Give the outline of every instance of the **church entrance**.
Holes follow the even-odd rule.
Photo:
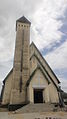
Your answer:
[[[34,103],[43,103],[43,90],[41,89],[34,89]]]

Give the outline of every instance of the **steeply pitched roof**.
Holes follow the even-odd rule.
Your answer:
[[[26,23],[27,24],[31,24],[31,23],[28,19],[27,20],[25,16],[23,16],[16,21],[17,22]]]
[[[48,78],[46,76],[44,72],[40,66],[37,66],[37,67],[32,73],[29,79],[26,84],[28,86],[30,82],[32,79],[32,78],[38,69],[39,69],[44,76],[48,82],[49,85],[50,83],[50,82]]]
[[[8,74],[3,81],[3,83],[4,85],[6,81],[11,73],[12,73],[13,69],[13,67]]]
[[[49,73],[42,64],[38,57],[37,57],[35,53],[34,53],[32,57],[30,59],[30,61],[33,56],[35,56],[36,57],[40,64],[43,68],[46,73],[55,86],[59,92],[59,88],[53,80],[51,76],[50,77]]]
[[[44,58],[34,43],[32,42],[30,46],[33,45],[36,49],[42,58],[49,68],[52,73],[56,79],[59,84],[61,82],[59,80],[53,71]]]

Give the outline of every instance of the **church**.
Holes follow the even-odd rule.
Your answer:
[[[1,104],[3,105],[7,105],[12,108],[17,105],[17,106],[29,104],[27,103],[49,103],[59,103],[60,98],[60,94],[59,87],[60,82],[59,80],[46,61],[36,46],[33,42],[30,45],[30,32],[31,22],[23,16],[24,17],[19,18],[16,22],[16,41],[15,48],[14,59],[13,66],[12,70],[11,70],[3,81],[3,86],[1,95],[2,99]]]

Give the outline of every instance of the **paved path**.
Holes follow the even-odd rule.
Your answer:
[[[8,113],[9,112],[0,112],[0,119],[10,119]]]
[[[0,119],[67,119],[67,113],[65,112],[48,112],[34,113],[30,113],[18,114],[14,114],[10,112],[0,112]]]

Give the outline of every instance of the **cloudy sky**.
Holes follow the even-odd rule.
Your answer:
[[[57,76],[61,82],[62,89],[67,92],[67,54],[67,0],[19,0],[0,0],[0,88],[1,90],[2,81],[6,76],[8,72],[9,72],[13,65],[14,51],[15,43],[16,31],[15,33],[16,20],[20,17],[24,15],[31,21],[31,38],[30,36],[31,41],[33,41],[39,49]]]

